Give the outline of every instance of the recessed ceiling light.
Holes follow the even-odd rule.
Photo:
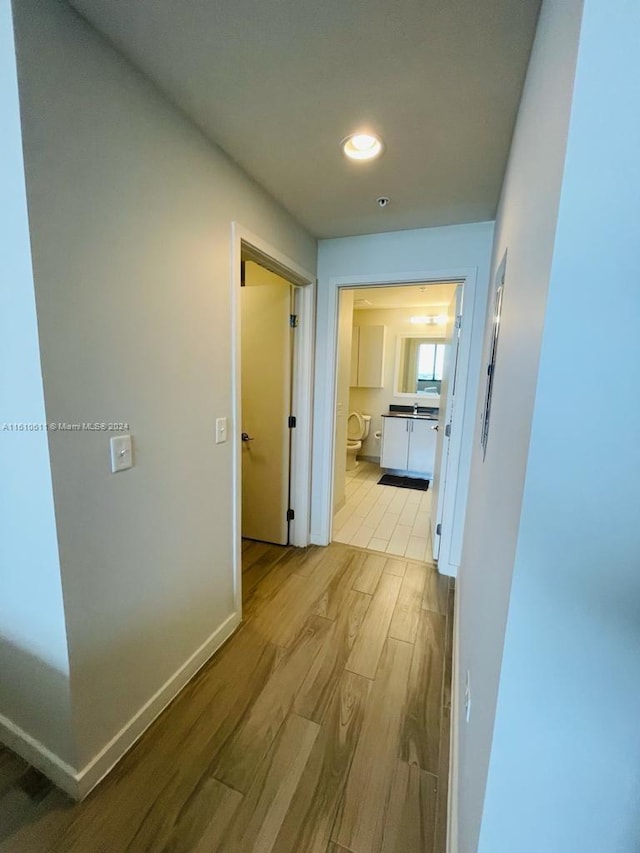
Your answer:
[[[381,139],[373,134],[363,132],[359,132],[350,135],[345,139],[341,143],[344,154],[349,158],[355,160],[370,160],[376,158],[382,152],[383,146]]]

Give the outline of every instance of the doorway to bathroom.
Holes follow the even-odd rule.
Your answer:
[[[441,476],[447,465],[459,347],[462,285],[457,280],[362,288],[339,289],[333,488],[333,540],[395,556],[427,561],[438,558],[440,538],[436,519],[443,506],[446,478]]]

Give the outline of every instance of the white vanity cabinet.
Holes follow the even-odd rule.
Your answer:
[[[381,457],[381,468],[421,475],[427,479],[432,479],[434,471],[436,439],[437,435],[435,428],[438,421],[411,417],[385,416],[383,422]]]

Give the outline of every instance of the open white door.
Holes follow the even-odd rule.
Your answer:
[[[290,461],[290,431],[288,423],[291,411],[292,349],[290,317],[292,310],[292,286],[282,278],[251,261],[246,261],[244,285],[241,289],[242,475],[242,537],[284,545],[288,543],[288,524]]]
[[[458,286],[454,296],[447,310],[447,324],[445,334],[445,355],[441,385],[439,415],[437,427],[437,435],[433,483],[432,512],[432,540],[434,561],[439,559],[445,494],[447,482],[447,469],[449,453],[451,427],[455,405],[456,387],[456,378],[459,352],[462,293],[462,286]]]

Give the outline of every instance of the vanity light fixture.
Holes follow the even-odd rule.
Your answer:
[[[412,324],[431,325],[446,325],[448,319],[446,315],[418,315],[409,317]]]
[[[365,132],[356,132],[342,140],[341,145],[344,153],[349,159],[361,161],[371,160],[379,156],[382,152],[383,148],[383,144],[380,138],[374,134]]]

